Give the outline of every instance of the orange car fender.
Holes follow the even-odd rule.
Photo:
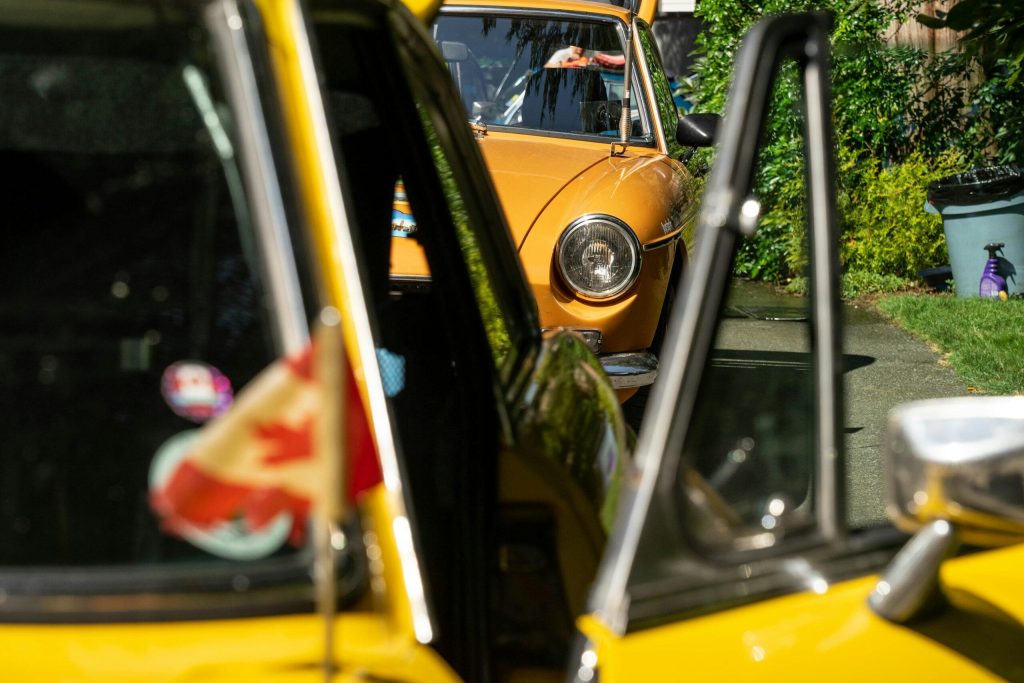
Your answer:
[[[520,257],[538,303],[542,320],[549,326],[590,327],[603,329],[605,351],[627,351],[649,347],[657,325],[676,252],[681,242],[675,238],[683,233],[686,214],[686,175],[661,155],[636,154],[631,150],[626,157],[610,157],[596,164],[566,185],[543,211],[531,227],[520,249]],[[607,214],[624,222],[636,235],[642,247],[662,244],[659,248],[641,252],[642,266],[637,282],[622,295],[605,302],[586,301],[574,295],[562,281],[555,264],[557,243],[563,231],[575,220],[586,214]]]

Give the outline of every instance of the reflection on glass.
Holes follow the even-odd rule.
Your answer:
[[[618,120],[622,110],[625,60],[623,46],[615,24],[607,22],[460,15],[443,15],[434,26],[434,37],[461,94],[468,118],[481,123],[563,133],[593,134],[614,137],[618,135]],[[644,135],[639,108],[643,106],[642,98],[632,97],[633,136]]]
[[[715,343],[705,367],[699,397],[683,449],[683,462],[688,464],[682,472],[680,484],[690,503],[708,517],[705,523],[691,527],[700,543],[711,549],[721,549],[745,543],[771,544],[772,538],[757,536],[767,531],[777,535],[808,521],[814,458],[813,368],[809,340],[809,325],[806,299],[779,294],[769,285],[737,280],[732,286],[719,320]]]
[[[66,3],[41,2],[0,6],[0,86],[5,107],[0,123],[0,165],[20,184],[6,195],[0,295],[0,560],[3,565],[118,565],[215,559],[198,547],[164,534],[148,507],[149,476],[181,454],[198,425],[229,408],[233,394],[276,357],[232,142],[234,123],[203,40],[204,30],[188,13],[138,5],[91,3],[69,13]],[[275,542],[252,551],[264,557],[281,546]],[[238,558],[238,544],[215,555]]]
[[[433,124],[423,107],[417,106],[420,117],[436,166],[473,286],[474,293],[482,318],[496,367],[501,368],[512,345],[504,314],[497,301],[489,272],[485,264],[476,235],[470,227],[466,207],[451,167]]]

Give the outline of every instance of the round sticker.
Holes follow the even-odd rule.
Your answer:
[[[227,377],[214,367],[198,361],[179,361],[167,367],[162,376],[161,392],[166,402],[177,415],[201,424],[225,412],[234,400],[231,384]]]
[[[223,523],[210,527],[200,528],[186,524],[175,526],[175,532],[192,545],[212,555],[234,561],[249,561],[267,557],[284,545],[288,538],[293,524],[293,516],[287,512],[281,512],[260,530],[251,530],[243,519]],[[165,486],[179,464],[186,456],[199,435],[201,430],[193,429],[176,434],[163,443],[156,452],[150,466],[148,479],[150,491],[158,490]]]

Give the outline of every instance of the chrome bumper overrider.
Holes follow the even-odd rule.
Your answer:
[[[614,389],[623,389],[641,387],[652,384],[657,376],[658,370],[658,361],[654,354],[646,352],[634,352],[603,354],[598,357]]]

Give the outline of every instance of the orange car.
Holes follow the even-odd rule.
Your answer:
[[[456,83],[510,226],[523,268],[538,303],[541,323],[544,328],[569,328],[579,332],[598,355],[621,399],[654,380],[659,365],[655,354],[672,271],[685,265],[690,242],[690,218],[694,209],[692,179],[682,161],[694,146],[710,144],[712,130],[700,116],[680,120],[649,24],[622,8],[608,4],[570,0],[486,0],[447,2],[431,31]],[[391,269],[394,281],[421,284],[427,276],[415,240],[396,240]],[[393,236],[415,236],[414,220],[397,200]]]

